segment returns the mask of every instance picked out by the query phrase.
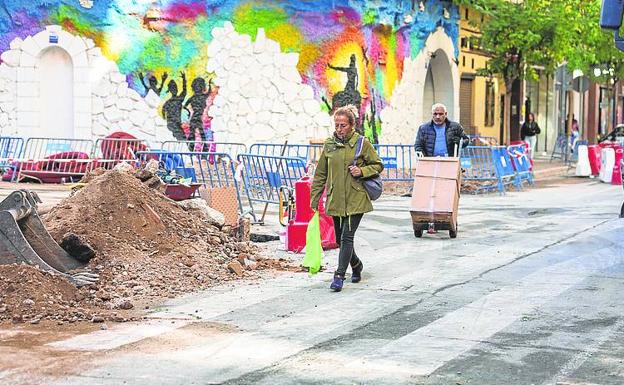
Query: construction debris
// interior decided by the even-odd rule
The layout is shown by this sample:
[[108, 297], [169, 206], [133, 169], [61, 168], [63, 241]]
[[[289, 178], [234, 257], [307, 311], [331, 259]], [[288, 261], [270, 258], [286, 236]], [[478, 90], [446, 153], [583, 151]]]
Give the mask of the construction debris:
[[[97, 175], [89, 174], [86, 185], [52, 209], [43, 219], [50, 234], [58, 243], [69, 244], [73, 255], [80, 255], [89, 260], [87, 267], [99, 274], [99, 281], [93, 286], [78, 288], [58, 274], [44, 272], [32, 266], [10, 265], [0, 266], [0, 290], [0, 321], [27, 322], [49, 319], [65, 322], [105, 320], [122, 321], [140, 317], [142, 309], [162, 299], [205, 288], [241, 277], [255, 277], [257, 269], [291, 269], [287, 261], [275, 261], [258, 256], [259, 249], [251, 243], [238, 240], [225, 231], [239, 232], [229, 226], [219, 227], [223, 219], [207, 215], [201, 204], [197, 207], [185, 203], [185, 208], [148, 186], [128, 171], [110, 170]], [[87, 257], [89, 248], [95, 252], [95, 256]]]

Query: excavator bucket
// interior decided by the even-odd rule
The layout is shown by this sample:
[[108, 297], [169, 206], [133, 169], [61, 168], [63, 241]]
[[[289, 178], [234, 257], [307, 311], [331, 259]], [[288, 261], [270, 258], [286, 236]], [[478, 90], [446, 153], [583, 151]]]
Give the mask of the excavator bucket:
[[88, 271], [84, 264], [75, 259], [56, 243], [46, 229], [37, 212], [36, 208], [37, 204], [42, 202], [36, 193], [26, 190], [18, 190], [13, 192], [0, 203], [0, 264], [25, 263], [38, 266], [42, 270], [52, 272], [66, 276], [71, 282], [78, 286], [93, 284], [97, 281], [98, 276]]

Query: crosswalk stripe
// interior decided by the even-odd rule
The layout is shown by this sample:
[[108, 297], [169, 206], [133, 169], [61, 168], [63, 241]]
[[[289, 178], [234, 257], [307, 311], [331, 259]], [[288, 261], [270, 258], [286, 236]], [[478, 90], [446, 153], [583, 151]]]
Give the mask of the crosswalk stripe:
[[[545, 304], [583, 280], [592, 273], [624, 262], [624, 255], [621, 248], [611, 246], [593, 251], [591, 259], [586, 255], [547, 267], [536, 272], [511, 285], [477, 300], [468, 305], [454, 311], [418, 330], [391, 342], [376, 352], [369, 355], [348, 365], [350, 370], [367, 371], [391, 371], [408, 375], [428, 375], [448, 362], [490, 337], [516, 320], [524, 313]], [[406, 349], [405, 346], [417, 346], [417, 349]]]

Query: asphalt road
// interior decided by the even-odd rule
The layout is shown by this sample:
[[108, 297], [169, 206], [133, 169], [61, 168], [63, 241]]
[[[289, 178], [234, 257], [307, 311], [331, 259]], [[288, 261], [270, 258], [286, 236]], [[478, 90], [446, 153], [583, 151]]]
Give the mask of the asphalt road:
[[[365, 264], [362, 283], [346, 283], [343, 293], [331, 293], [328, 288], [336, 252], [327, 253], [328, 271], [313, 277], [292, 273], [262, 281], [218, 288], [171, 301], [151, 313], [149, 322], [120, 325], [50, 344], [57, 351], [84, 351], [78, 363], [59, 377], [39, 379], [45, 384], [152, 384], [464, 384], [487, 385], [516, 384], [624, 384], [624, 219], [617, 218], [624, 195], [621, 188], [592, 182], [508, 194], [504, 196], [462, 196], [458, 239], [450, 240], [445, 232], [416, 239], [413, 235], [408, 212], [409, 198], [387, 197], [375, 204], [376, 212], [366, 215], [357, 234], [356, 247]], [[20, 380], [0, 373], [0, 383], [17, 384]]]

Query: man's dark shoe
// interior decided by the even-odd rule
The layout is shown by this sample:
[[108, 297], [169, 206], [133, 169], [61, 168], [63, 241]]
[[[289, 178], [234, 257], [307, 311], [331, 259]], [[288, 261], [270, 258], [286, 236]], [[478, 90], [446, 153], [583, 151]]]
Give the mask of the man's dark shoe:
[[354, 268], [352, 268], [352, 275], [351, 279], [352, 283], [357, 283], [361, 281], [361, 274], [363, 269], [363, 265], [361, 262]]
[[338, 276], [340, 275], [335, 275], [332, 282], [330, 286], [330, 289], [334, 291], [339, 292], [342, 290], [343, 285], [344, 277]]

